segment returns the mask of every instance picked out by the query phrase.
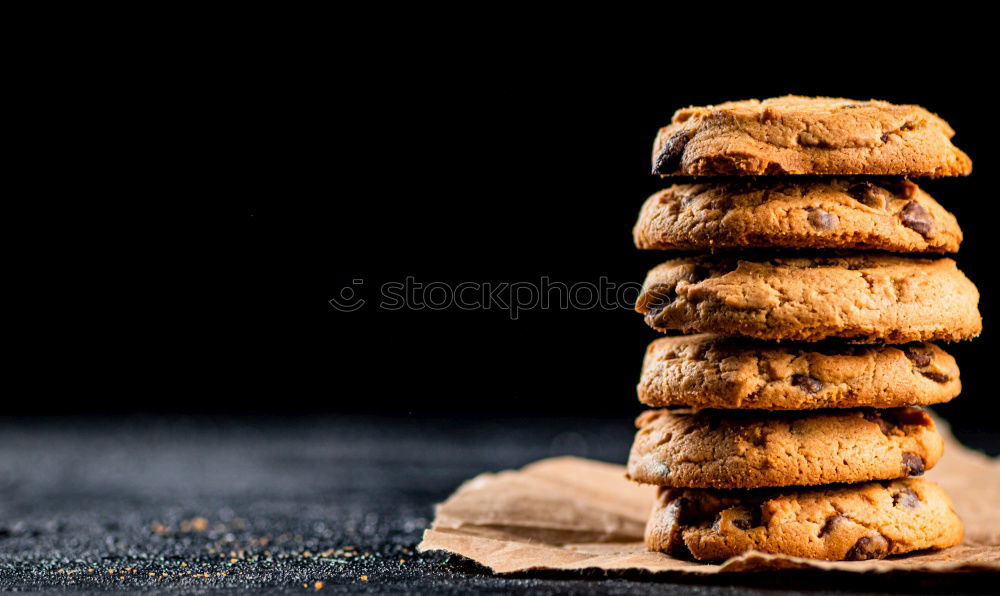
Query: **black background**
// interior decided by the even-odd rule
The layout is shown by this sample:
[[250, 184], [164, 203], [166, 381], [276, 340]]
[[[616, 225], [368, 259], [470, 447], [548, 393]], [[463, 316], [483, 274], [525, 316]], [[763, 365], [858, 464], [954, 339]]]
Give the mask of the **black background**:
[[[961, 365], [964, 394], [937, 410], [969, 433], [996, 434], [994, 261], [996, 253], [996, 104], [985, 91], [987, 66], [955, 55], [980, 55], [976, 47], [881, 48], [876, 54], [807, 55], [784, 51], [779, 61], [758, 59], [767, 49], [699, 48], [682, 61], [674, 48], [648, 63], [554, 46], [536, 54], [480, 53], [464, 43], [386, 43], [383, 37], [354, 47], [289, 36], [281, 46], [228, 44], [202, 56], [185, 56], [189, 68], [170, 71], [168, 53], [153, 61], [162, 79], [140, 69], [122, 79], [119, 68], [81, 74], [70, 63], [60, 96], [43, 104], [65, 134], [44, 136], [42, 142], [56, 159], [35, 180], [36, 199], [23, 218], [13, 218], [15, 295], [22, 300], [10, 315], [23, 328], [11, 363], [28, 388], [12, 413], [381, 414], [395, 416], [591, 416], [629, 418], [640, 410], [633, 391], [645, 345], [657, 335], [629, 310], [530, 310], [513, 320], [505, 310], [384, 311], [376, 306], [380, 285], [410, 277], [426, 282], [594, 282], [600, 277], [634, 283], [666, 255], [633, 249], [630, 232], [642, 200], [665, 183], [648, 174], [652, 137], [678, 107], [789, 93], [883, 99], [923, 105], [947, 119], [957, 131], [954, 142], [974, 159], [972, 177], [929, 181], [923, 186], [957, 216], [965, 234], [958, 264], [981, 289], [985, 332], [973, 342], [949, 346]], [[358, 278], [368, 304], [356, 313], [339, 313], [327, 303]]]
[[[1000, 409], [994, 395], [995, 329], [996, 116], [993, 19], [948, 6], [878, 12], [874, 5], [695, 5], [687, 16], [673, 3], [664, 14], [643, 13], [617, 24], [605, 8], [587, 23], [581, 6], [555, 17], [482, 5], [479, 13], [379, 5], [368, 19], [339, 4], [331, 14], [279, 14], [273, 7], [141, 13], [95, 7], [51, 10], [35, 21], [14, 20], [8, 75], [8, 191], [4, 205], [6, 340], [0, 540], [0, 585], [12, 588], [296, 588], [317, 580], [341, 589], [597, 591], [691, 591], [690, 581], [669, 577], [499, 578], [443, 555], [412, 552], [437, 503], [473, 475], [568, 453], [622, 462], [631, 438], [630, 418], [641, 409], [633, 394], [645, 345], [656, 336], [633, 311], [528, 310], [515, 321], [504, 311], [335, 311], [327, 302], [355, 279], [364, 279], [365, 298], [376, 301], [379, 285], [412, 276], [425, 282], [614, 281], [639, 281], [664, 255], [634, 250], [629, 233], [643, 199], [664, 184], [648, 174], [651, 138], [678, 107], [794, 92], [920, 103], [948, 119], [977, 166], [972, 177], [929, 182], [925, 187], [958, 217], [966, 236], [958, 262], [981, 290], [985, 330], [979, 340], [950, 346], [962, 369], [964, 394], [938, 410], [954, 423], [960, 438], [995, 455], [1000, 449]], [[803, 582], [819, 590], [926, 590], [929, 578], [824, 575]], [[742, 582], [769, 589], [794, 586], [795, 579], [727, 576], [703, 591], [729, 591]], [[312, 553], [348, 545], [365, 554], [335, 568]], [[150, 531], [157, 522], [174, 530], [198, 515], [213, 523], [206, 533]], [[231, 537], [250, 551], [234, 563], [211, 549]], [[952, 591], [977, 589], [969, 575], [933, 581]], [[211, 578], [182, 575], [177, 565], [212, 570]], [[274, 537], [269, 546], [247, 546], [258, 537]], [[302, 534], [303, 542], [279, 542], [285, 534]]]

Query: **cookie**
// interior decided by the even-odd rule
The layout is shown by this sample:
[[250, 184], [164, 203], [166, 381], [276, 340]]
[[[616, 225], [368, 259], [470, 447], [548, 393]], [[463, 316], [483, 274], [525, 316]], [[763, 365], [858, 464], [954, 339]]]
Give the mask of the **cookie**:
[[963, 536], [963, 526], [945, 492], [935, 483], [922, 479], [904, 479], [881, 483], [875, 482], [860, 485], [774, 491], [723, 491], [666, 488], [660, 490], [645, 532], [645, 541], [647, 549], [700, 560], [722, 560], [752, 550], [769, 553], [829, 560], [868, 560], [920, 550], [945, 548], [959, 544]]
[[950, 142], [955, 132], [943, 119], [919, 106], [894, 104], [875, 100], [861, 101], [839, 98], [786, 96], [777, 98], [731, 102], [713, 106], [684, 108], [675, 112], [671, 124], [659, 130], [653, 150], [653, 173], [663, 175], [709, 176], [776, 175], [900, 175], [937, 177], [969, 174], [972, 168], [971, 159]]
[[931, 417], [919, 407], [880, 410], [867, 409], [782, 412], [727, 410], [652, 410], [644, 412], [636, 420], [637, 432], [630, 454], [627, 468], [629, 477], [637, 482], [671, 487], [736, 489], [863, 482], [892, 479], [921, 474], [935, 465], [943, 452], [943, 442]]
[[649, 406], [688, 406], [700, 408], [790, 410], [867, 407], [884, 408], [942, 403], [960, 394], [959, 370], [954, 358], [932, 343], [893, 345], [846, 345], [828, 342], [808, 344], [785, 343], [779, 344], [708, 334], [659, 338], [647, 347], [638, 390], [639, 400]]
[[954, 216], [909, 180], [832, 178], [757, 178], [692, 184], [679, 184], [657, 192], [646, 201], [633, 231], [635, 245], [641, 249], [710, 251], [751, 247], [772, 248], [841, 248], [883, 250], [895, 252], [957, 252], [963, 235]]
[[843, 256], [786, 258], [702, 256], [670, 260], [649, 271], [635, 309], [645, 315], [646, 322], [655, 329], [740, 335], [762, 339], [815, 341], [830, 337], [847, 338], [855, 341], [901, 343], [915, 341], [968, 339], [978, 335], [983, 327], [978, 309], [978, 291], [950, 259], [924, 259], [862, 253]]

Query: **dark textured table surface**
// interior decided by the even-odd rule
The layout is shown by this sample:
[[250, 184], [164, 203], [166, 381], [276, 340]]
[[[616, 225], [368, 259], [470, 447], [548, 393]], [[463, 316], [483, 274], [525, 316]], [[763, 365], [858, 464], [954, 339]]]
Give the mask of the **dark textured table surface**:
[[[464, 480], [482, 471], [516, 467], [548, 455], [573, 454], [611, 461], [624, 460], [632, 432], [627, 421], [550, 419], [459, 421], [349, 417], [322, 419], [223, 419], [201, 418], [37, 419], [0, 419], [0, 590], [229, 590], [435, 592], [504, 591], [636, 593], [653, 589], [711, 594], [806, 589], [817, 591], [990, 591], [977, 576], [862, 576], [798, 573], [716, 577], [710, 580], [630, 574], [608, 576], [597, 573], [497, 577], [471, 563], [441, 554], [418, 555], [414, 549], [432, 516], [432, 508]], [[959, 436], [983, 449], [996, 450], [995, 436]]]

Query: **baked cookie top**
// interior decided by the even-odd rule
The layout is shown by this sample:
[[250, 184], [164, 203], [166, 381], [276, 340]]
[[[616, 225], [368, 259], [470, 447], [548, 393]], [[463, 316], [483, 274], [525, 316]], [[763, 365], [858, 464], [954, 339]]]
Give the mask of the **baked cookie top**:
[[652, 410], [644, 412], [636, 420], [637, 432], [629, 457], [627, 471], [630, 478], [640, 483], [675, 487], [736, 489], [866, 482], [873, 480], [888, 480], [921, 474], [935, 465], [943, 451], [943, 442], [932, 419], [920, 408], [825, 410], [802, 412], [778, 412], [723, 410]]
[[982, 323], [978, 308], [979, 293], [951, 259], [921, 259], [879, 254], [857, 253], [844, 256], [812, 256], [768, 258], [764, 255], [739, 257], [707, 255], [670, 260], [649, 271], [635, 308], [651, 327], [660, 330], [679, 330], [685, 333], [709, 332], [727, 335], [742, 335], [759, 339], [815, 341], [832, 337], [864, 342], [904, 343], [914, 341], [970, 339], [981, 333]]
[[677, 556], [692, 556], [699, 560], [721, 560], [752, 550], [768, 553], [831, 560], [866, 560], [931, 548], [939, 549], [960, 544], [963, 534], [963, 526], [945, 492], [933, 482], [912, 478], [879, 483], [807, 489], [785, 489], [778, 491], [719, 491], [692, 489], [661, 489], [646, 528], [645, 539], [648, 550], [665, 552]]
[[877, 100], [863, 101], [839, 98], [786, 96], [777, 98], [729, 102], [712, 106], [683, 108], [674, 113], [672, 123], [659, 131], [653, 149], [653, 173], [663, 175], [709, 176], [774, 175], [895, 175], [936, 177], [970, 174], [972, 166], [970, 158], [951, 143], [954, 131], [942, 118], [917, 105], [897, 105]]
[[805, 178], [748, 178], [674, 185], [650, 196], [643, 206], [633, 232], [635, 244], [639, 249], [690, 250], [706, 251], [752, 247], [769, 248], [839, 248], [882, 250], [894, 252], [957, 252], [963, 236], [955, 217], [911, 181], [904, 179]]
[[779, 344], [708, 334], [659, 338], [647, 347], [638, 388], [639, 401], [651, 407], [688, 406], [698, 408], [793, 410], [866, 407], [887, 408], [947, 402], [961, 392], [959, 370], [954, 358], [932, 343], [918, 343], [895, 345], [847, 345], [835, 342]]

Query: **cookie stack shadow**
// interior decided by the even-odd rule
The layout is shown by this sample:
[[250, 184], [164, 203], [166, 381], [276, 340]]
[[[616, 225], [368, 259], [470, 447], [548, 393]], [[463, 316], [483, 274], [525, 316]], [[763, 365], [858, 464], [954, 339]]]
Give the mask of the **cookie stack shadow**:
[[825, 98], [782, 97], [679, 110], [654, 144], [654, 173], [678, 182], [647, 199], [633, 233], [637, 248], [686, 252], [650, 270], [635, 308], [654, 329], [675, 334], [654, 341], [647, 349], [638, 391], [641, 403], [658, 408], [641, 414], [627, 470], [631, 480], [661, 487], [645, 533], [648, 549], [703, 560], [721, 560], [750, 550], [830, 560], [863, 560], [959, 544], [964, 530], [946, 494], [932, 482], [918, 478], [941, 458], [944, 444], [931, 417], [921, 407], [954, 399], [961, 389], [956, 361], [935, 342], [972, 339], [981, 331], [977, 289], [945, 254], [957, 252], [963, 236], [954, 217], [913, 181], [920, 178], [970, 174], [972, 161], [950, 142], [954, 133], [945, 121], [919, 106]]

